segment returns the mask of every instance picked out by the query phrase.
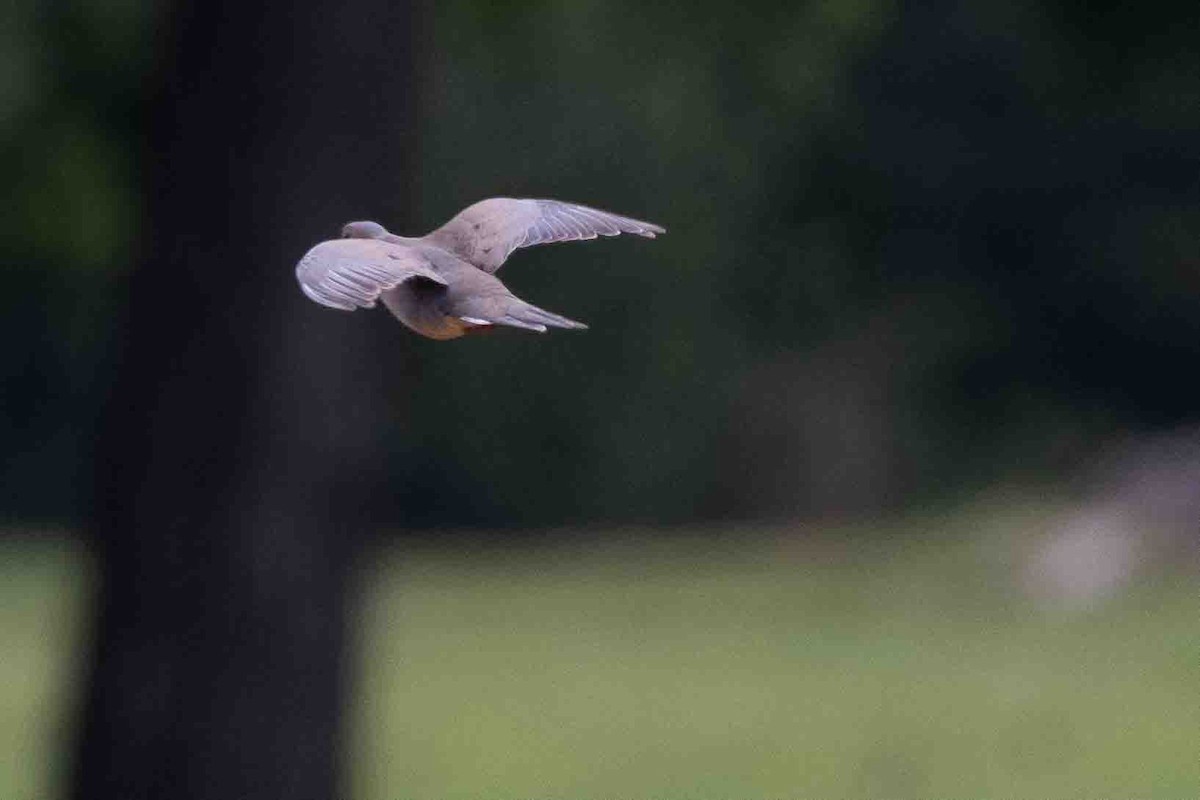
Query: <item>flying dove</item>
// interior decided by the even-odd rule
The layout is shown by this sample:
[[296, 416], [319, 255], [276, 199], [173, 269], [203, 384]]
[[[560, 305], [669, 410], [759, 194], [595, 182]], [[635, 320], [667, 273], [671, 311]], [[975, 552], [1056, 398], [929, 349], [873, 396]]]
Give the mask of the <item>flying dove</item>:
[[431, 339], [450, 339], [503, 326], [543, 332], [549, 328], [584, 329], [588, 326], [532, 305], [514, 296], [494, 274], [515, 249], [546, 243], [590, 239], [627, 233], [652, 238], [666, 230], [660, 226], [576, 204], [540, 199], [488, 198], [466, 208], [447, 223], [424, 237], [408, 238], [392, 234], [375, 221], [350, 222], [343, 227], [340, 239], [321, 242], [306, 253], [296, 267], [297, 278], [304, 294], [317, 303], [342, 310], [373, 307], [380, 298], [391, 313], [412, 330]]

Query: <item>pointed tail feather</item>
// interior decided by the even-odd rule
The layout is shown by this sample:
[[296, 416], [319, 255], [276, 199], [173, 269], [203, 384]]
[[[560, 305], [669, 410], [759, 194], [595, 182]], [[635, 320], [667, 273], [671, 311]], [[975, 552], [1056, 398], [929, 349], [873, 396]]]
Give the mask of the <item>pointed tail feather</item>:
[[515, 305], [507, 309], [504, 315], [493, 321], [497, 324], [541, 332], [545, 332], [547, 328], [554, 328], [576, 330], [582, 330], [587, 329], [587, 325], [553, 313], [519, 300]]
[[587, 329], [587, 325], [553, 313], [532, 305], [526, 304], [523, 309], [511, 314], [524, 320], [542, 324], [551, 327], [566, 329]]

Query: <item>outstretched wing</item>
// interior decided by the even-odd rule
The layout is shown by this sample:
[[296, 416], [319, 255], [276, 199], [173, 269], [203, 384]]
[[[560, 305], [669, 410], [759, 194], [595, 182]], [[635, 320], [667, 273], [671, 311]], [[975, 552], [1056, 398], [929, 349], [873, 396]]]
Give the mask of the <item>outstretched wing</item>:
[[665, 232], [664, 227], [580, 205], [553, 200], [534, 199], [490, 198], [469, 206], [440, 228], [428, 235], [426, 239], [489, 273], [497, 272], [512, 251], [518, 248], [555, 242], [591, 239], [627, 233], [650, 238]]
[[421, 255], [405, 247], [378, 240], [349, 238], [322, 242], [307, 252], [296, 265], [296, 277], [304, 294], [317, 303], [342, 310], [373, 307], [381, 294], [412, 278], [422, 278], [443, 285], [448, 285], [446, 280], [433, 270]]

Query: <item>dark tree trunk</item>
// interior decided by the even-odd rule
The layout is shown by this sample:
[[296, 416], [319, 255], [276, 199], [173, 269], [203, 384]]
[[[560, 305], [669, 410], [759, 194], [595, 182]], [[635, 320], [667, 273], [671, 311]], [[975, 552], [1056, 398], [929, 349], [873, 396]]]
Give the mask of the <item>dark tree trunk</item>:
[[380, 385], [387, 337], [399, 337], [378, 316], [341, 314], [312, 305], [297, 291], [291, 269], [304, 250], [350, 218], [381, 217], [395, 221], [411, 170], [414, 30], [411, 6], [395, 0], [286, 4], [184, 1], [167, 22], [168, 41], [147, 109], [145, 173], [147, 224], [143, 256], [131, 276], [119, 364], [100, 435], [94, 533], [102, 574], [93, 666], [77, 757], [73, 795], [81, 800], [154, 798], [230, 800], [337, 797], [346, 584], [355, 541], [371, 519], [372, 495], [380, 485], [380, 430], [391, 418]]

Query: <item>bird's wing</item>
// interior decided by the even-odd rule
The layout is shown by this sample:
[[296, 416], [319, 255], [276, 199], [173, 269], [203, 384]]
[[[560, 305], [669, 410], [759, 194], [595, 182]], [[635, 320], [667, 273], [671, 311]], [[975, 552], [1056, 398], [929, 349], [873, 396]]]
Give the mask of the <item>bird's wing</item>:
[[320, 243], [307, 252], [296, 266], [296, 277], [304, 294], [317, 303], [342, 310], [373, 307], [381, 294], [410, 279], [421, 278], [443, 285], [448, 285], [446, 280], [433, 270], [424, 257], [409, 248], [374, 239], [339, 239]]
[[664, 227], [580, 205], [553, 200], [535, 199], [490, 198], [469, 206], [440, 228], [428, 235], [425, 239], [490, 273], [496, 272], [514, 249], [555, 242], [591, 239], [628, 233], [650, 238], [665, 232]]

